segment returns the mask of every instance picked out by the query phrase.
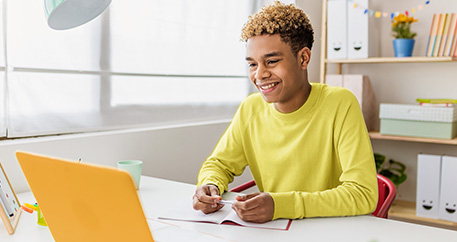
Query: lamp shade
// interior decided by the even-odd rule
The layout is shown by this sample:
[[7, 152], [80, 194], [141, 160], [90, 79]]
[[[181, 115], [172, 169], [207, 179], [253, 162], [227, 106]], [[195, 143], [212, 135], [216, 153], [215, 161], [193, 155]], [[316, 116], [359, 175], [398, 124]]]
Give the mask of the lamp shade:
[[59, 30], [63, 30], [73, 28], [81, 25], [90, 21], [96, 17], [104, 11], [108, 7], [112, 0], [44, 0], [46, 18], [49, 26], [54, 29]]

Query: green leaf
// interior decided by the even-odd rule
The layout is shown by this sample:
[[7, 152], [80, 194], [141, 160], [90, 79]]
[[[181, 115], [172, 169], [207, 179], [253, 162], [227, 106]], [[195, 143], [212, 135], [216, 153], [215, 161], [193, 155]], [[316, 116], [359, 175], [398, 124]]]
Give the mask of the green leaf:
[[406, 181], [407, 177], [405, 173], [406, 169], [406, 165], [401, 162], [390, 159], [387, 166], [388, 167], [382, 166], [385, 165], [386, 156], [376, 153], [374, 153], [375, 160], [376, 164], [376, 168], [378, 173], [386, 177], [392, 181], [395, 185], [397, 187], [401, 184]]
[[391, 171], [387, 170], [382, 170], [378, 173], [388, 178], [390, 178], [394, 175], [393, 174]]
[[406, 174], [402, 174], [401, 178], [400, 176], [397, 182], [398, 182], [398, 184], [394, 184], [397, 186], [401, 184], [406, 181], [407, 177], [407, 175]]

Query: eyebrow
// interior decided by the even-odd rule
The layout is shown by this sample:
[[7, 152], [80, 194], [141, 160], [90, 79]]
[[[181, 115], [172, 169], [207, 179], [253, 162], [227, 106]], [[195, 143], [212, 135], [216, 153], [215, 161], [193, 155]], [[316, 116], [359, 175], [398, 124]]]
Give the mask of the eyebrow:
[[[281, 56], [284, 55], [280, 52], [270, 52], [272, 53], [268, 53], [264, 55], [263, 56], [264, 59], [271, 57], [277, 56]], [[246, 61], [251, 61], [254, 59], [250, 57], [246, 57], [246, 59], [245, 57]]]

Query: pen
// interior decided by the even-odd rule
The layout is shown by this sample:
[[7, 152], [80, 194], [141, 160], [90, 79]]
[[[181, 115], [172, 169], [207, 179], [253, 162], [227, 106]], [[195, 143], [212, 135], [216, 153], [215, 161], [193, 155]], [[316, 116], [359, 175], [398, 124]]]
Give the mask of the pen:
[[234, 201], [224, 200], [220, 200], [219, 203], [224, 204], [233, 204]]
[[34, 210], [30, 208], [23, 205], [21, 205], [22, 209], [27, 212], [29, 213], [33, 213]]
[[36, 206], [34, 205], [29, 204], [27, 203], [22, 204], [25, 205], [27, 207], [36, 211], [38, 210]]

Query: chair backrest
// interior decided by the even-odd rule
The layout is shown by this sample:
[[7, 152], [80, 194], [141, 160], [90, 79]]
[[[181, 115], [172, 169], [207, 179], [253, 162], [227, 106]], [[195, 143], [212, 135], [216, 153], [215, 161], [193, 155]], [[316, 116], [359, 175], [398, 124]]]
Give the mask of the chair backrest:
[[[377, 174], [378, 188], [378, 201], [376, 209], [372, 214], [377, 217], [386, 218], [388, 217], [388, 212], [396, 196], [396, 188], [392, 181], [385, 177], [381, 175]], [[254, 180], [248, 182], [231, 189], [229, 190], [232, 192], [241, 192], [255, 185], [256, 184]]]
[[392, 204], [395, 199], [397, 191], [395, 186], [392, 181], [385, 177], [379, 174], [377, 175], [378, 187], [378, 201], [376, 209], [372, 214], [376, 216], [376, 217], [387, 218], [388, 216], [388, 212]]

